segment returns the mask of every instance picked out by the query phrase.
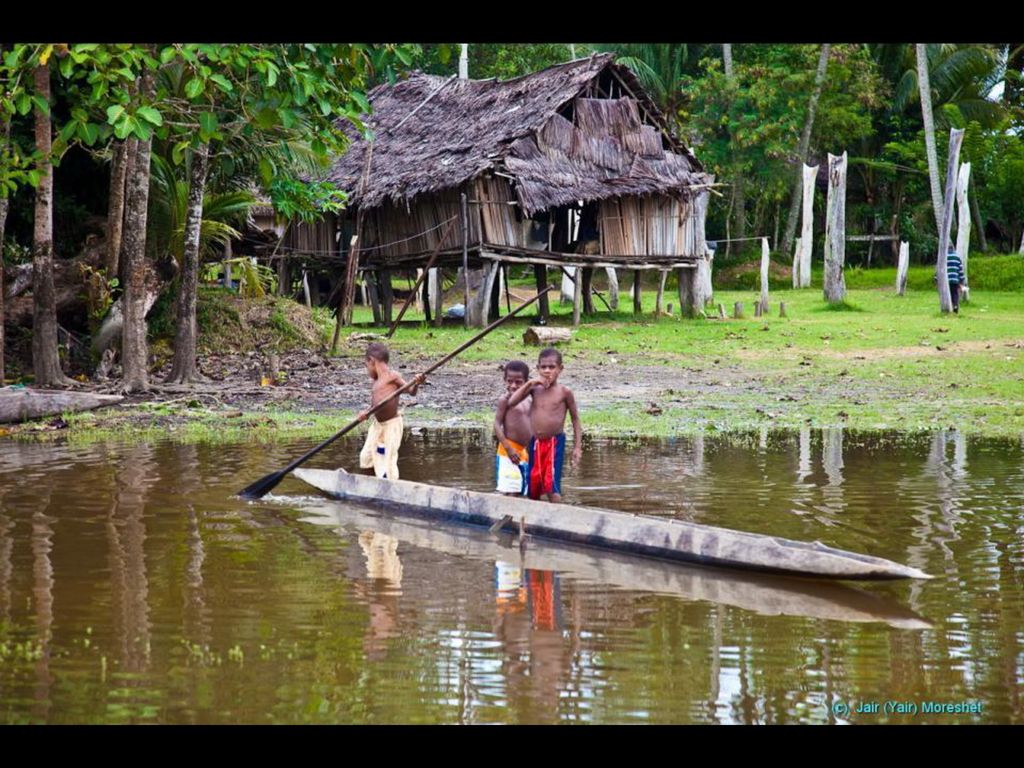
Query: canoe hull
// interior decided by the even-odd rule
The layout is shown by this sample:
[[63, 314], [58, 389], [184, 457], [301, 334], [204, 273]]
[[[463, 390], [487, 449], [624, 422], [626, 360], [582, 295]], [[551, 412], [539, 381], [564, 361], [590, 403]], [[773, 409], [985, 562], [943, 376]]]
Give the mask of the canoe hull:
[[335, 470], [297, 469], [295, 476], [333, 497], [370, 501], [377, 505], [398, 507], [447, 522], [489, 527], [510, 515], [512, 519], [503, 529], [516, 533], [522, 520], [529, 536], [679, 562], [807, 577], [856, 580], [887, 580], [907, 578], [931, 578], [922, 571], [879, 558], [848, 552], [823, 545], [696, 524], [674, 519], [624, 513], [596, 508], [556, 504], [399, 480], [392, 481]]

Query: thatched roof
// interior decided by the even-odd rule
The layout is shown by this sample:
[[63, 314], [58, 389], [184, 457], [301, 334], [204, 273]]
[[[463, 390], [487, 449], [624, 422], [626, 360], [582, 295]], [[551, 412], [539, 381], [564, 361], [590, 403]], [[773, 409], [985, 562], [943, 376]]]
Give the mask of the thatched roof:
[[[689, 187], [707, 181], [700, 163], [670, 132], [662, 115], [629, 70], [614, 63], [612, 54], [600, 54], [506, 81], [458, 80], [416, 73], [400, 83], [376, 87], [369, 95], [374, 110], [369, 122], [375, 134], [366, 190], [360, 195], [360, 180], [366, 166], [368, 143], [353, 133], [353, 144], [331, 169], [327, 177], [352, 194], [352, 203], [374, 208], [386, 200], [404, 204], [421, 194], [454, 188], [490, 170], [512, 176], [516, 193], [526, 215], [577, 200], [598, 200], [619, 195], [676, 192], [686, 194]], [[586, 98], [589, 88], [607, 69], [633, 98]], [[558, 113], [569, 105], [575, 113], [572, 122]]]

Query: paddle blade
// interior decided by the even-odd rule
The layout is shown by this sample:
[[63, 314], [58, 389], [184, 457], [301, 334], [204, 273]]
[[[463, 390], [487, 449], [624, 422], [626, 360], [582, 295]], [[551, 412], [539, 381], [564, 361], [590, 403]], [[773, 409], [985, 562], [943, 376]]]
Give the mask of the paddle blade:
[[283, 471], [279, 471], [270, 474], [253, 483], [238, 493], [239, 497], [245, 500], [256, 500], [261, 498], [272, 490], [283, 478], [287, 473]]

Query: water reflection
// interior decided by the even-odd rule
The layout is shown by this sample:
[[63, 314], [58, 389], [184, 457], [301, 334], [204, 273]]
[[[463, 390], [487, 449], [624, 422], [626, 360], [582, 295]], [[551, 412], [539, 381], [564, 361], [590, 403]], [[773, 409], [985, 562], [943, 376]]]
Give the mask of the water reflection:
[[[578, 503], [659, 514], [828, 544], [908, 563], [941, 577], [931, 582], [851, 586], [688, 568], [535, 541], [521, 552], [515, 540], [316, 497], [298, 481], [286, 480], [276, 498], [245, 505], [229, 497], [241, 484], [298, 454], [306, 445], [203, 447], [173, 445], [80, 447], [4, 444], [0, 464], [0, 646], [0, 720], [7, 722], [634, 722], [882, 722], [862, 715], [835, 718], [832, 702], [893, 698], [984, 701], [984, 715], [940, 718], [931, 722], [1021, 722], [1024, 657], [1024, 450], [1019, 441], [966, 440], [955, 430], [910, 437], [804, 430], [662, 441], [594, 441], [579, 474], [567, 477], [567, 493]], [[429, 433], [411, 436], [402, 472], [412, 479], [489, 491], [492, 467], [487, 436]], [[341, 443], [323, 463], [350, 466], [359, 448], [358, 440]]]

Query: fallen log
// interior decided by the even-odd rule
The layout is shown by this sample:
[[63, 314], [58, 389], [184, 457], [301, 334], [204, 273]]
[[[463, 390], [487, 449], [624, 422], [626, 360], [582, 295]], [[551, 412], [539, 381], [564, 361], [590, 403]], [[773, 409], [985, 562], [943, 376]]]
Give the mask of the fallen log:
[[0, 423], [15, 423], [48, 416], [94, 409], [121, 402], [124, 398], [116, 395], [102, 395], [84, 392], [54, 391], [4, 388], [0, 390]]
[[524, 344], [531, 345], [548, 345], [560, 342], [570, 341], [572, 336], [572, 330], [568, 328], [560, 328], [541, 326], [531, 326], [524, 332], [523, 337]]

